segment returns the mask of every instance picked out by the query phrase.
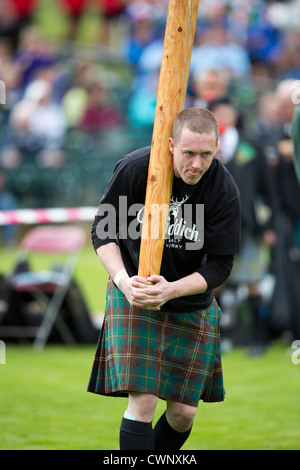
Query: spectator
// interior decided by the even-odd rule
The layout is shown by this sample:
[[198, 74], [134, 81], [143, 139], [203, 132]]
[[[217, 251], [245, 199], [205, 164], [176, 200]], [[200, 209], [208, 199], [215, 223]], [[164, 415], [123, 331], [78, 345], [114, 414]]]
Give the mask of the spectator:
[[39, 80], [35, 80], [27, 88], [25, 92], [24, 99], [16, 104], [12, 109], [10, 122], [11, 132], [11, 137], [3, 156], [3, 160], [7, 162], [6, 152], [19, 154], [19, 160], [22, 160], [22, 153], [37, 154], [38, 163], [42, 166], [60, 166], [62, 163], [62, 154], [60, 150], [66, 130], [66, 122], [65, 117], [60, 106], [52, 103], [51, 96], [52, 86], [50, 82]]
[[249, 24], [247, 31], [247, 48], [251, 61], [254, 61], [266, 64], [270, 66], [273, 64], [281, 50], [282, 46], [282, 33], [279, 29], [272, 25], [266, 16], [262, 14]]
[[287, 31], [282, 41], [282, 45], [280, 50], [274, 59], [276, 66], [277, 77], [281, 80], [293, 78], [296, 79], [300, 79], [300, 31]]
[[7, 38], [0, 38], [0, 78], [5, 85], [5, 103], [1, 102], [1, 104], [5, 104], [6, 109], [10, 110], [11, 106], [20, 98], [21, 92], [21, 78], [22, 76], [20, 67], [15, 62], [13, 56], [13, 52], [10, 40]]
[[73, 41], [77, 39], [80, 22], [82, 16], [85, 11], [86, 7], [86, 0], [58, 0], [61, 4], [62, 10], [67, 18], [68, 22], [68, 26], [67, 39]]
[[20, 43], [15, 55], [15, 62], [21, 70], [22, 76], [22, 88], [25, 89], [30, 82], [36, 78], [38, 72], [52, 65], [55, 60], [55, 51], [52, 45], [44, 39], [39, 29], [35, 26], [31, 26], [24, 29], [20, 36]]
[[118, 35], [117, 32], [117, 28], [119, 25], [126, 6], [127, 0], [95, 0], [97, 4], [103, 19], [101, 26], [100, 33], [101, 31], [100, 42], [101, 44], [107, 46], [115, 45], [119, 42], [116, 39]]
[[10, 40], [13, 51], [17, 50], [19, 46], [20, 36], [24, 28], [32, 25], [35, 12], [37, 5], [37, 0], [2, 0], [1, 4], [0, 19], [0, 36], [8, 38]]
[[129, 101], [127, 112], [127, 116], [129, 124], [134, 126], [149, 127], [153, 126], [155, 115], [157, 97], [157, 93], [159, 77], [159, 69], [148, 74], [140, 79], [139, 84], [133, 91]]
[[108, 88], [102, 83], [95, 81], [90, 84], [88, 91], [88, 97], [86, 107], [78, 124], [78, 128], [86, 133], [97, 134], [98, 132], [124, 123], [122, 118], [120, 109], [111, 102]]
[[216, 68], [227, 69], [233, 78], [239, 78], [250, 73], [251, 66], [248, 54], [246, 49], [230, 38], [230, 36], [224, 25], [220, 24], [212, 24], [210, 28], [208, 28], [202, 39], [202, 44], [194, 49], [191, 59], [191, 72], [195, 72], [197, 70], [204, 70], [210, 68]]
[[300, 191], [295, 172], [293, 162], [294, 153], [293, 152], [293, 143], [291, 137], [291, 128], [294, 117], [295, 105], [292, 100], [293, 86], [296, 80], [288, 79], [280, 82], [276, 90], [276, 95], [278, 102], [278, 115], [281, 125], [281, 134], [277, 144], [277, 148], [279, 156], [278, 173], [277, 171], [278, 177], [277, 181], [281, 199], [281, 206], [284, 211], [289, 217], [293, 225], [300, 216], [300, 207], [299, 203], [300, 197]]
[[30, 119], [34, 111], [34, 104], [28, 101], [23, 100], [16, 103], [12, 108], [8, 125], [8, 130], [6, 140], [2, 145], [1, 161], [3, 168], [16, 168], [20, 167], [28, 152], [30, 155], [38, 150], [35, 140], [29, 131], [30, 123]]
[[263, 353], [268, 343], [268, 321], [261, 294], [259, 290], [259, 283], [269, 270], [268, 259], [266, 255], [266, 247], [274, 246], [276, 239], [271, 217], [260, 220], [257, 210], [257, 202], [261, 201], [269, 208], [273, 208], [274, 201], [273, 188], [267, 165], [260, 146], [244, 132], [237, 129], [238, 115], [236, 110], [227, 98], [221, 98], [210, 103], [209, 108], [214, 114], [217, 119], [222, 130], [220, 138], [221, 145], [219, 157], [233, 176], [240, 192], [241, 198], [242, 229], [241, 236], [241, 252], [236, 258], [235, 265], [232, 272], [231, 281], [238, 284], [243, 283], [248, 286], [248, 304], [252, 320], [252, 331], [249, 355], [259, 355]]
[[136, 66], [139, 62], [139, 61], [144, 49], [153, 41], [154, 37], [154, 27], [152, 17], [150, 13], [148, 12], [143, 13], [138, 11], [138, 16], [131, 17], [131, 16], [128, 12], [129, 22], [129, 33], [123, 42], [121, 46], [121, 56], [127, 61], [132, 64]]
[[88, 90], [91, 86], [91, 82], [98, 73], [98, 68], [96, 68], [95, 63], [88, 59], [74, 56], [73, 66], [70, 67], [69, 74], [70, 75], [68, 87], [62, 99], [63, 108], [67, 121], [68, 128], [77, 128], [81, 121], [87, 106], [88, 100]]
[[94, 7], [94, 8], [99, 16], [99, 25], [100, 37], [96, 39], [99, 40], [102, 45], [108, 46], [113, 37], [116, 36], [115, 26], [122, 15], [125, 9], [128, 0], [91, 0], [93, 1], [85, 0], [60, 0], [61, 5], [64, 12], [68, 19], [69, 25], [69, 29], [66, 37], [71, 41], [78, 39], [78, 37], [80, 22], [86, 10], [90, 7]]
[[168, 6], [166, 3], [167, 0], [130, 0], [132, 1], [127, 1], [127, 5], [125, 11], [126, 16], [128, 16], [130, 20], [134, 22], [139, 21], [143, 18], [148, 18], [154, 20], [159, 18], [163, 18], [165, 19], [167, 11]]
[[227, 95], [228, 91], [229, 82], [230, 78], [226, 70], [222, 71], [217, 69], [209, 69], [205, 70], [200, 70], [199, 72], [195, 72], [192, 79], [192, 83], [191, 87], [193, 92], [192, 105], [194, 106], [207, 107], [210, 101], [223, 96]]
[[279, 207], [275, 219], [278, 235], [278, 241], [273, 254], [273, 260], [276, 279], [276, 284], [273, 301], [272, 316], [274, 329], [279, 330], [283, 328], [290, 330], [294, 339], [300, 339], [300, 293], [299, 289], [300, 269], [300, 247], [297, 240], [300, 217], [300, 187], [297, 179], [293, 160], [294, 156], [293, 145], [291, 137], [291, 130], [296, 106], [293, 102], [294, 84], [296, 80], [288, 79], [280, 82], [276, 89], [276, 95], [278, 102], [278, 116], [281, 123], [281, 134], [278, 139], [277, 147], [278, 157], [278, 164], [272, 169], [276, 184]]
[[81, 121], [87, 105], [88, 99], [88, 94], [87, 90], [83, 87], [78, 86], [74, 86], [69, 89], [65, 94], [62, 100], [63, 109], [66, 117], [67, 125], [69, 129], [76, 128], [80, 125]]
[[263, 150], [268, 163], [272, 167], [276, 166], [278, 162], [277, 144], [281, 130], [281, 125], [278, 116], [278, 106], [276, 94], [272, 91], [261, 93], [258, 103], [257, 113], [256, 132], [257, 139], [263, 143]]
[[160, 69], [162, 58], [164, 39], [161, 37], [157, 37], [148, 45], [144, 49], [141, 55], [138, 63], [137, 72], [142, 75], [143, 75], [157, 71], [161, 70]]

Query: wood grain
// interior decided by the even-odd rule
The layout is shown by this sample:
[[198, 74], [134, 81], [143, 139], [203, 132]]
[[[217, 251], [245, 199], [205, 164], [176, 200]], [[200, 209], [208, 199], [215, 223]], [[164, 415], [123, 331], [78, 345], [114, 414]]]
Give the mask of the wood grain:
[[172, 156], [169, 151], [169, 144], [168, 140], [172, 133], [172, 126], [174, 118], [184, 107], [189, 74], [190, 62], [193, 47], [199, 0], [170, 0], [168, 10], [161, 67], [159, 80], [149, 166], [145, 202], [145, 206], [141, 242], [138, 274], [145, 277], [160, 273], [169, 208], [173, 179], [173, 163]]

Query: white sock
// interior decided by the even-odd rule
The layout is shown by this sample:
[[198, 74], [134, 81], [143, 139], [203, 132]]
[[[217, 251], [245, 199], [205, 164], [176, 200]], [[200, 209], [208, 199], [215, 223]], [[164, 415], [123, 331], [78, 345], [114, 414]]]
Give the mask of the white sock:
[[126, 410], [124, 413], [124, 418], [129, 420], [136, 421], [136, 417], [131, 414]]

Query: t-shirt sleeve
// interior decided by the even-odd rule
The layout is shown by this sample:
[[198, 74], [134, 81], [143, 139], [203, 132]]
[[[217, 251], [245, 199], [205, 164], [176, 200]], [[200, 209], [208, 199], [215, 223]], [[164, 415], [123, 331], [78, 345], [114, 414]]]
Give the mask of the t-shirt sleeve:
[[215, 288], [220, 286], [226, 281], [229, 276], [233, 266], [234, 259], [234, 255], [219, 256], [213, 255], [207, 255], [207, 262], [201, 267], [196, 271], [203, 276], [207, 283], [207, 290], [215, 289]]

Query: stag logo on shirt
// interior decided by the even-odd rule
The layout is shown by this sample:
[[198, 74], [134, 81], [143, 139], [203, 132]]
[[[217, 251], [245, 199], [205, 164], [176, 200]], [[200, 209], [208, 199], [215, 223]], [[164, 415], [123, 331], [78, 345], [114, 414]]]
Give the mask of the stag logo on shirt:
[[[186, 195], [179, 199], [172, 194], [171, 197], [165, 235], [165, 244], [166, 248], [184, 249], [197, 250], [203, 248], [204, 236], [204, 204], [197, 204], [195, 214], [193, 217], [193, 208], [192, 204], [187, 204], [190, 195]], [[145, 208], [144, 206], [137, 214], [137, 220], [141, 225], [143, 222]]]
[[182, 198], [180, 202], [176, 196], [175, 200], [172, 193], [171, 197], [170, 202], [170, 214], [172, 214], [177, 217], [181, 207], [189, 198], [189, 196], [187, 195]]

